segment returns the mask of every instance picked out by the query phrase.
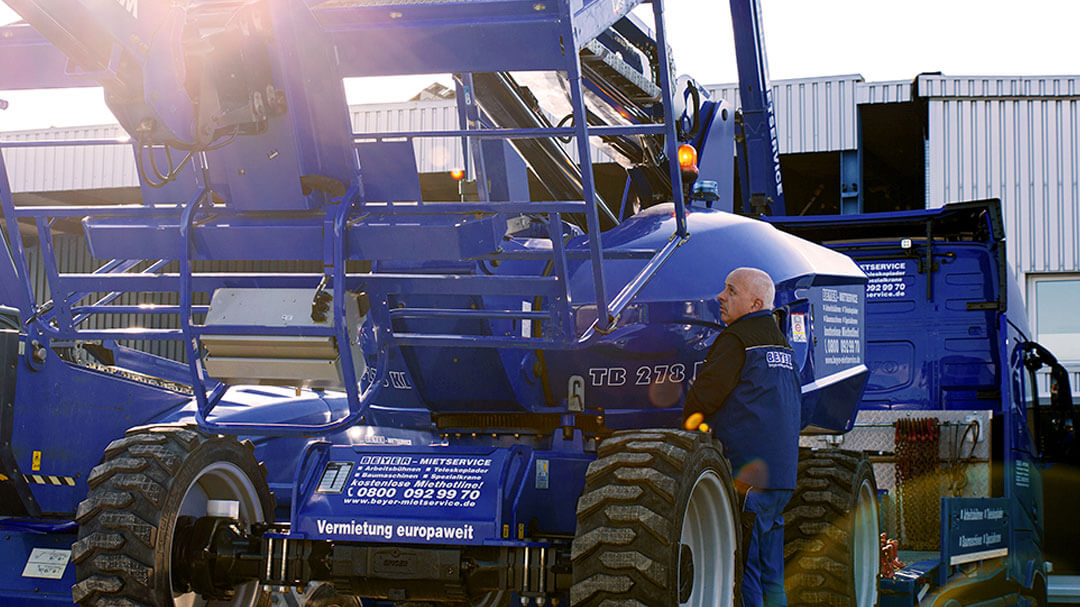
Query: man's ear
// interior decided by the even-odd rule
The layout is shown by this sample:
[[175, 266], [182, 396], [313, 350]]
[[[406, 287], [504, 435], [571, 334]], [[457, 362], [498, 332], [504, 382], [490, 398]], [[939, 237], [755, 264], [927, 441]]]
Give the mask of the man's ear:
[[762, 310], [763, 308], [763, 300], [759, 298], [755, 298], [751, 308], [755, 311]]

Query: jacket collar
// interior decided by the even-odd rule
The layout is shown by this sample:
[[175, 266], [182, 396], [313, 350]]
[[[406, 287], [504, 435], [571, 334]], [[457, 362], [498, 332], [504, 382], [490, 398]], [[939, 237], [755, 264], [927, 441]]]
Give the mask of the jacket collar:
[[771, 315], [772, 311], [771, 309], [764, 309], [758, 311], [749, 313], [737, 319], [729, 325], [727, 327], [733, 326], [745, 320], [767, 316]]

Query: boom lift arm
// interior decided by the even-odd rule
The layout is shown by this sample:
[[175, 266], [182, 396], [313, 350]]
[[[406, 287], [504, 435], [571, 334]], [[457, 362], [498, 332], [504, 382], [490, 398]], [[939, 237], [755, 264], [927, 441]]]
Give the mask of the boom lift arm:
[[787, 215], [784, 201], [776, 123], [765, 50], [760, 0], [730, 0], [739, 82], [739, 93], [742, 109], [741, 131], [739, 140], [740, 168], [743, 202], [743, 212], [779, 216]]
[[235, 0], [176, 3], [103, 0], [62, 0], [58, 1], [14, 0], [6, 3], [68, 58], [68, 75], [98, 82], [105, 90], [106, 102], [123, 127], [136, 139], [145, 143], [166, 144], [178, 149], [206, 149], [215, 139], [240, 127], [249, 130], [283, 108], [275, 90], [270, 87], [265, 45], [265, 19], [255, 9]]

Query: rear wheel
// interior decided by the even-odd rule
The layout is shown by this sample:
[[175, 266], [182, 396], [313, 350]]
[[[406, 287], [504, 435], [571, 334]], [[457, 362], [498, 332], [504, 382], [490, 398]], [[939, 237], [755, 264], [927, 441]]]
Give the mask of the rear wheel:
[[736, 566], [739, 535], [737, 500], [731, 479], [730, 465], [722, 455], [720, 444], [704, 433], [669, 430], [621, 431], [599, 445], [599, 458], [589, 466], [585, 490], [577, 505], [577, 530], [572, 549], [573, 580], [570, 603], [576, 607], [651, 607], [657, 605], [688, 605], [696, 607], [735, 606]]
[[873, 607], [878, 600], [879, 544], [876, 487], [871, 464], [865, 455], [855, 451], [800, 449], [797, 488], [784, 513], [785, 527], [785, 567], [786, 589], [789, 602], [794, 605], [841, 607]]
[[[107, 446], [102, 463], [95, 467], [88, 478], [89, 494], [79, 506], [76, 519], [80, 526], [78, 541], [73, 545], [72, 558], [76, 565], [77, 583], [72, 587], [73, 599], [83, 606], [163, 607], [207, 605], [207, 600], [173, 577], [174, 532], [179, 516], [205, 517], [209, 500], [237, 501], [241, 525], [272, 520], [274, 503], [267, 484], [263, 466], [254, 459], [252, 443], [222, 436], [210, 436], [181, 427], [156, 427], [134, 431]], [[233, 589], [230, 596], [214, 601], [212, 605], [243, 607], [266, 604], [269, 598], [255, 581]]]

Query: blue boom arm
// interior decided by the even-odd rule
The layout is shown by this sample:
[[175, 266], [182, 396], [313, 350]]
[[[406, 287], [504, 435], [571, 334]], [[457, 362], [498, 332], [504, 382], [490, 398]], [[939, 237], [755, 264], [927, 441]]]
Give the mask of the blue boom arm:
[[739, 148], [742, 180], [743, 212], [779, 216], [786, 215], [781, 174], [777, 130], [767, 66], [760, 4], [759, 0], [730, 0], [739, 80], [739, 93], [742, 106], [741, 144]]

